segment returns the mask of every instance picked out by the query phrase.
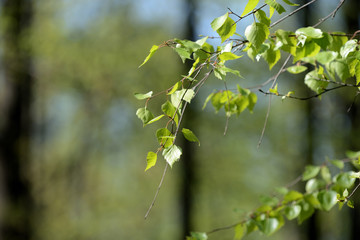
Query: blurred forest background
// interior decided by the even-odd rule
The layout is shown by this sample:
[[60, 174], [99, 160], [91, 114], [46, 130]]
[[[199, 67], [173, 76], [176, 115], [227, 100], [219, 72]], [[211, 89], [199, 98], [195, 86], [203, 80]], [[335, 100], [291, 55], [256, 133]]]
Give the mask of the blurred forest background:
[[[234, 12], [241, 13], [247, 1], [222, 0], [1, 0], [0, 75], [0, 239], [70, 240], [155, 239], [182, 239], [189, 230], [206, 231], [233, 223], [243, 218], [245, 213], [259, 205], [259, 198], [272, 192], [275, 187], [286, 185], [298, 176], [306, 164], [321, 164], [326, 158], [343, 158], [345, 150], [360, 150], [359, 100], [347, 111], [354, 99], [355, 92], [346, 89], [324, 95], [322, 100], [297, 101], [274, 99], [267, 131], [260, 150], [257, 146], [266, 114], [267, 98], [260, 94], [254, 114], [244, 113], [238, 118], [230, 118], [228, 134], [223, 136], [226, 119], [224, 113], [215, 114], [211, 107], [201, 110], [204, 99], [215, 88], [224, 88], [217, 79], [212, 79], [193, 103], [191, 116], [186, 121], [201, 140], [201, 147], [184, 145], [184, 157], [168, 172], [156, 203], [148, 219], [143, 219], [156, 190], [165, 164], [161, 159], [156, 167], [145, 173], [147, 151], [157, 149], [157, 142], [153, 133], [156, 125], [144, 128], [134, 113], [143, 104], [133, 97], [134, 92], [160, 91], [173, 85], [185, 70], [176, 54], [170, 50], [161, 50], [142, 69], [138, 68], [151, 46], [172, 38], [194, 38], [200, 34], [214, 36], [209, 25], [212, 19], [224, 14], [229, 6]], [[300, 227], [293, 223], [267, 239], [358, 239], [360, 222], [360, 197], [355, 195], [355, 210], [344, 209], [318, 214]], [[341, 31], [352, 33], [359, 29], [359, 1], [348, 0], [335, 18], [320, 26], [326, 31]], [[314, 24], [337, 6], [338, 0], [322, 0], [278, 26], [293, 31], [305, 24]], [[246, 57], [233, 63], [245, 79], [229, 79], [229, 86], [239, 83], [243, 87], [253, 86], [271, 77], [277, 71], [269, 72], [262, 62], [255, 64]], [[309, 94], [300, 79], [285, 74], [280, 80], [282, 88], [296, 88], [298, 96]], [[233, 231], [211, 235], [211, 239], [232, 239]], [[265, 239], [256, 232], [247, 239]], [[155, 113], [159, 107], [155, 99], [151, 106]], [[237, 31], [242, 34], [246, 26]]]

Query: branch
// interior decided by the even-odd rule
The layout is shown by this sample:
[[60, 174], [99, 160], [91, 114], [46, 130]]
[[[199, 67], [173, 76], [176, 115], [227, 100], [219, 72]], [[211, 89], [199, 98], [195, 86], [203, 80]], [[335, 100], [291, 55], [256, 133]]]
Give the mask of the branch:
[[150, 206], [145, 215], [144, 219], [147, 219], [148, 216], [155, 203], [156, 200], [161, 187], [165, 177], [167, 171], [168, 165], [168, 163], [166, 163], [166, 165], [164, 169], [163, 174], [157, 189], [154, 197]]
[[318, 0], [313, 0], [303, 5], [287, 15], [286, 15], [272, 24], [270, 25], [270, 29], [271, 28], [283, 21], [289, 17], [293, 15], [307, 6], [315, 2], [316, 1]]
[[331, 17], [334, 18], [337, 12], [341, 7], [344, 4], [345, 0], [340, 0], [339, 4], [338, 5], [335, 9], [335, 10], [330, 13], [330, 14], [323, 18], [319, 20], [320, 21], [316, 24], [312, 26], [315, 27], [316, 27], [321, 24], [325, 21]]
[[[268, 120], [269, 114], [270, 116], [271, 102], [271, 94], [269, 97], [269, 101], [267, 113], [265, 119], [264, 125], [262, 131], [257, 147], [258, 148], [259, 148], [261, 144], [265, 133], [266, 127]], [[277, 80], [279, 76], [283, 71], [286, 65], [290, 59], [291, 58], [291, 54], [289, 54], [289, 55], [278, 72], [275, 76], [273, 80], [273, 82], [271, 88], [273, 88], [274, 87]], [[260, 88], [259, 90], [261, 90]]]

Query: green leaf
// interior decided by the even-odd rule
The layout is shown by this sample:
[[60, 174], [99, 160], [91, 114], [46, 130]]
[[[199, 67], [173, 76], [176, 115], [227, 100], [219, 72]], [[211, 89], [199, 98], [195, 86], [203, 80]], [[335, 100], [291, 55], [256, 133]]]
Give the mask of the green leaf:
[[284, 212], [285, 215], [288, 220], [292, 220], [296, 218], [300, 214], [301, 210], [301, 206], [299, 205], [293, 205], [285, 207]]
[[156, 131], [156, 136], [158, 141], [161, 146], [165, 146], [163, 147], [166, 148], [170, 147], [173, 143], [173, 139], [174, 137], [170, 131], [166, 128], [161, 128]]
[[353, 172], [352, 172], [350, 176], [352, 178], [359, 178], [360, 180], [360, 172], [355, 172], [357, 173]]
[[340, 169], [343, 169], [344, 167], [344, 162], [340, 160], [332, 160], [330, 161], [331, 163], [332, 164], [336, 167]]
[[349, 54], [350, 53], [356, 51], [357, 45], [357, 40], [353, 39], [348, 41], [340, 48], [340, 55], [341, 53], [342, 58], [346, 58]]
[[287, 71], [290, 73], [294, 74], [298, 74], [303, 72], [307, 70], [307, 67], [305, 66], [299, 66], [295, 65], [297, 66], [292, 66], [287, 68]]
[[297, 4], [293, 3], [288, 0], [284, 0], [282, 1], [291, 6], [299, 6], [299, 4]]
[[137, 117], [142, 121], [144, 126], [155, 117], [154, 116], [147, 108], [139, 108], [136, 113]]
[[297, 30], [296, 30], [295, 34], [298, 36], [303, 35], [307, 37], [312, 38], [318, 39], [323, 37], [323, 32], [319, 29], [318, 29], [311, 27], [304, 27], [306, 28], [301, 28]]
[[323, 36], [324, 37], [320, 38], [313, 39], [314, 42], [321, 47], [322, 50], [327, 50], [333, 41], [333, 38], [329, 33], [323, 32]]
[[212, 93], [208, 95], [206, 99], [202, 108], [204, 110], [207, 105], [207, 104], [211, 99], [213, 97], [214, 93]]
[[186, 59], [191, 59], [191, 51], [188, 49], [187, 49], [179, 44], [174, 48], [173, 48], [178, 54], [182, 60], [182, 61], [184, 64]]
[[252, 113], [255, 105], [257, 101], [257, 96], [256, 94], [251, 92], [248, 96], [249, 102], [248, 108], [250, 112], [251, 113]]
[[313, 208], [319, 209], [321, 208], [321, 204], [317, 198], [317, 193], [319, 192], [316, 192], [311, 194], [305, 195], [305, 197], [304, 198], [306, 202], [310, 204]]
[[243, 56], [239, 56], [231, 52], [224, 52], [220, 54], [219, 57], [221, 61], [233, 60], [241, 58]]
[[252, 12], [259, 2], [259, 0], [249, 0], [242, 14], [241, 13], [241, 17], [242, 17], [251, 12]]
[[259, 230], [263, 233], [268, 236], [275, 232], [278, 228], [279, 224], [279, 220], [276, 218], [266, 218], [265, 220], [257, 221], [257, 223]]
[[[343, 32], [333, 32], [332, 40], [328, 47], [329, 49], [329, 50], [333, 51], [340, 52], [341, 47], [348, 41], [348, 38], [347, 38], [345, 33]], [[336, 35], [345, 35], [343, 36], [334, 36]]]
[[279, 61], [281, 57], [280, 50], [274, 50], [274, 47], [271, 43], [271, 47], [262, 54], [262, 56], [267, 63], [268, 63], [270, 71], [272, 69], [275, 64]]
[[233, 20], [229, 17], [229, 13], [226, 13], [226, 14], [213, 20], [211, 24], [211, 26], [213, 29], [213, 30], [217, 32], [221, 38], [222, 42], [223, 42], [230, 37], [236, 32], [236, 24], [234, 20]]
[[145, 124], [144, 123], [144, 127], [146, 125], [148, 125], [155, 122], [159, 120], [163, 117], [164, 117], [163, 113], [162, 115], [160, 115], [156, 117], [155, 117], [149, 121]]
[[309, 203], [305, 201], [301, 201], [299, 204], [301, 208], [301, 211], [298, 217], [298, 223], [300, 224], [307, 219], [313, 215], [314, 211], [315, 211], [313, 206]]
[[254, 24], [248, 26], [245, 31], [245, 35], [246, 37], [253, 46], [257, 49], [259, 49], [259, 48], [264, 41], [266, 40], [270, 33], [268, 28], [265, 24], [256, 22], [252, 23]]
[[198, 142], [200, 147], [200, 142], [198, 138], [196, 136], [191, 130], [184, 128], [183, 127], [182, 132], [185, 138], [186, 139], [191, 142]]
[[246, 232], [246, 225], [244, 224], [237, 224], [234, 228], [235, 232], [234, 236], [234, 240], [241, 240], [245, 234]]
[[267, 17], [265, 12], [261, 10], [257, 10], [255, 13], [255, 17], [259, 20], [259, 22], [264, 24], [269, 27], [270, 25], [270, 19]]
[[223, 26], [227, 19], [229, 15], [228, 13], [227, 13], [223, 15], [214, 19], [211, 23], [211, 26], [214, 31], [216, 31], [221, 27]]
[[181, 89], [183, 90], [178, 90], [174, 92], [171, 96], [171, 103], [176, 107], [180, 106], [182, 100], [186, 101], [186, 102], [190, 103], [192, 98], [194, 97], [195, 93], [192, 89]]
[[153, 45], [151, 49], [150, 48], [150, 52], [143, 62], [139, 67], [139, 68], [145, 64], [155, 53], [158, 49], [160, 47], [156, 45]]
[[181, 148], [173, 144], [169, 147], [164, 149], [163, 151], [163, 155], [168, 164], [169, 164], [171, 168], [175, 162], [179, 160], [182, 153], [182, 152]]
[[306, 184], [305, 189], [307, 193], [311, 193], [317, 191], [320, 187], [319, 180], [313, 178], [309, 180], [308, 180]]
[[170, 95], [174, 93], [181, 85], [181, 81], [179, 81], [172, 87], [171, 91], [169, 91], [167, 95]]
[[355, 159], [360, 157], [360, 151], [354, 152], [356, 151], [348, 151], [350, 150], [346, 151], [346, 155], [348, 158]]
[[320, 166], [317, 166], [309, 165], [305, 167], [305, 170], [303, 174], [302, 180], [305, 181], [310, 179], [316, 177], [316, 176], [319, 172], [320, 170]]
[[348, 65], [344, 60], [339, 60], [341, 59], [337, 60], [336, 60], [329, 63], [328, 68], [329, 72], [335, 72], [340, 79], [344, 82], [350, 77], [351, 77]]
[[148, 152], [147, 157], [147, 166], [145, 170], [146, 171], [152, 167], [155, 166], [157, 159], [157, 153], [151, 152], [152, 151]]
[[282, 5], [278, 3], [274, 0], [265, 0], [265, 4], [266, 4], [275, 9], [278, 13], [279, 14], [280, 14], [286, 11]]
[[347, 206], [351, 208], [354, 208], [354, 205], [353, 201], [349, 200], [347, 202]]
[[321, 81], [322, 77], [322, 75], [317, 73], [316, 69], [306, 74], [305, 79], [305, 84], [312, 90], [317, 93], [320, 93], [324, 91], [328, 84], [329, 83], [325, 81]]
[[175, 121], [176, 125], [178, 125], [178, 115], [176, 113], [176, 108], [171, 102], [167, 101], [161, 106], [162, 111], [167, 115], [167, 116]]
[[153, 91], [150, 91], [150, 92], [143, 94], [139, 93], [135, 93], [134, 96], [139, 100], [146, 99], [151, 97], [153, 93]]
[[339, 174], [335, 176], [333, 180], [336, 185], [341, 187], [344, 188], [351, 188], [353, 185], [356, 179], [354, 178], [352, 178], [352, 171], [348, 172], [340, 173]]
[[331, 175], [328, 167], [326, 166], [322, 166], [321, 169], [321, 175], [323, 179], [324, 179], [327, 184], [330, 184], [331, 182]]
[[284, 197], [283, 203], [285, 204], [291, 202], [296, 201], [302, 198], [303, 198], [303, 194], [297, 191], [293, 190], [291, 191], [289, 191]]
[[279, 95], [278, 90], [278, 84], [276, 84], [274, 88], [270, 88], [269, 91], [271, 93], [276, 94], [274, 95]]
[[202, 232], [191, 232], [191, 236], [186, 238], [186, 240], [207, 240], [208, 238], [206, 233]]
[[326, 52], [321, 52], [316, 55], [315, 58], [318, 62], [322, 64], [326, 64], [336, 59], [338, 55], [338, 53], [333, 51], [324, 51]]
[[331, 190], [329, 191], [324, 190], [318, 193], [318, 199], [321, 204], [322, 209], [326, 211], [329, 211], [335, 204], [336, 206], [337, 200], [337, 194], [336, 192]]

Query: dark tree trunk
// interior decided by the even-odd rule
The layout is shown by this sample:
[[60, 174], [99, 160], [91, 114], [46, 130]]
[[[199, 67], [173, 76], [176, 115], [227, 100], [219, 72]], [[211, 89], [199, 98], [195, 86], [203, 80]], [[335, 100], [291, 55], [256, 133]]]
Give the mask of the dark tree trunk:
[[[181, 172], [182, 184], [181, 188], [182, 200], [182, 209], [183, 233], [180, 239], [185, 239], [185, 238], [193, 228], [191, 220], [191, 215], [193, 211], [193, 202], [194, 198], [193, 194], [193, 190], [195, 183], [194, 175], [196, 171], [194, 161], [194, 155], [193, 144], [192, 144], [185, 140], [182, 145], [183, 149], [182, 164]], [[186, 21], [184, 31], [184, 39], [195, 40], [196, 36], [195, 35], [194, 23], [196, 10], [195, 0], [185, 0], [185, 5]], [[193, 129], [195, 115], [193, 113], [193, 103], [187, 106], [186, 112], [184, 118], [183, 125], [187, 128]], [[192, 65], [192, 63], [186, 62], [184, 71], [188, 72]]]
[[1, 239], [20, 239], [24, 240], [32, 238], [32, 218], [33, 200], [31, 196], [30, 182], [28, 177], [30, 172], [30, 133], [32, 121], [31, 112], [32, 90], [33, 80], [30, 74], [31, 68], [31, 61], [30, 54], [24, 43], [24, 37], [29, 29], [32, 18], [32, 1], [26, 0], [2, 0], [2, 19], [4, 28], [3, 33], [3, 55], [2, 59], [5, 90], [6, 96], [1, 104], [2, 116], [0, 130], [0, 160], [2, 192], [1, 200], [3, 205], [2, 210], [2, 216], [0, 229]]

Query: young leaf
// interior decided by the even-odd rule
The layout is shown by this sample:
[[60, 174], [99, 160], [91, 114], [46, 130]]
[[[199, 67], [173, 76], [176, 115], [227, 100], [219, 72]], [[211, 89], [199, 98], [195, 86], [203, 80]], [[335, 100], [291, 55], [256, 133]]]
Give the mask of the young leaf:
[[186, 240], [207, 240], [208, 238], [206, 233], [202, 232], [191, 232], [191, 236], [186, 238]]
[[163, 113], [162, 115], [160, 115], [156, 117], [155, 117], [149, 121], [145, 124], [144, 123], [144, 127], [146, 125], [148, 125], [155, 122], [159, 120], [163, 117], [164, 117]]
[[318, 193], [318, 199], [321, 204], [323, 210], [328, 211], [337, 203], [337, 194], [336, 192], [331, 190], [329, 191], [324, 190]]
[[268, 28], [265, 24], [256, 22], [252, 23], [254, 24], [248, 26], [245, 31], [245, 35], [246, 37], [253, 46], [257, 49], [259, 49], [262, 43], [266, 40], [270, 33]]
[[177, 107], [181, 104], [181, 100], [183, 100], [189, 103], [190, 103], [191, 99], [194, 97], [195, 93], [192, 89], [181, 89], [183, 90], [178, 90], [174, 92], [171, 96], [171, 101], [174, 106]]
[[259, 221], [257, 223], [258, 226], [260, 231], [266, 235], [268, 236], [275, 232], [278, 228], [279, 224], [279, 220], [276, 218], [266, 218], [265, 220]]
[[354, 205], [353, 201], [349, 200], [347, 202], [347, 206], [351, 208], [354, 208]]
[[285, 215], [288, 220], [292, 220], [296, 218], [300, 214], [301, 210], [301, 206], [297, 205], [293, 205], [285, 207], [284, 212]]
[[237, 224], [234, 229], [235, 231], [234, 240], [241, 240], [245, 234], [246, 232], [246, 225], [244, 224]]
[[170, 147], [173, 143], [173, 136], [171, 132], [166, 128], [161, 128], [156, 131], [156, 136], [159, 143], [161, 145], [165, 148], [166, 148]]
[[211, 99], [213, 97], [214, 93], [210, 93], [212, 94], [209, 94], [205, 101], [203, 106], [202, 109], [204, 110], [207, 105], [207, 104]]
[[316, 55], [315, 58], [318, 62], [324, 65], [336, 59], [338, 55], [338, 53], [333, 51], [324, 51], [326, 52], [321, 52]]
[[254, 10], [254, 9], [257, 5], [259, 1], [260, 0], [249, 0], [242, 14], [241, 13], [241, 17], [242, 17]]
[[344, 162], [340, 160], [332, 160], [330, 161], [331, 163], [332, 164], [338, 168], [341, 169], [345, 168], [344, 167]]
[[196, 136], [191, 130], [184, 128], [183, 127], [182, 132], [185, 138], [186, 139], [191, 142], [198, 142], [200, 147], [200, 142], [198, 138]]
[[309, 203], [306, 201], [302, 201], [298, 204], [301, 206], [301, 211], [298, 217], [298, 223], [300, 224], [305, 220], [312, 216], [314, 212], [315, 211], [313, 206]]
[[163, 155], [168, 164], [169, 164], [171, 168], [175, 162], [179, 160], [182, 153], [182, 152], [181, 148], [173, 144], [169, 147], [164, 149], [163, 151]]
[[181, 86], [181, 81], [178, 81], [172, 88], [170, 92], [169, 91], [167, 95], [171, 95], [172, 94]]
[[136, 113], [136, 114], [141, 121], [142, 121], [144, 126], [155, 117], [153, 115], [148, 109], [144, 108], [139, 108]]
[[225, 61], [229, 60], [233, 60], [241, 58], [243, 56], [239, 56], [231, 52], [224, 52], [219, 55], [220, 60]]
[[321, 175], [323, 179], [324, 179], [327, 184], [331, 183], [331, 175], [328, 167], [326, 166], [322, 166], [321, 169]]
[[276, 0], [265, 0], [265, 4], [266, 4], [275, 9], [278, 13], [279, 14], [280, 14], [286, 11], [282, 5], [276, 2]]
[[290, 73], [294, 74], [298, 74], [303, 72], [307, 70], [307, 67], [305, 66], [290, 66], [292, 67], [288, 67], [287, 70]]
[[147, 157], [147, 166], [145, 170], [146, 171], [152, 167], [155, 166], [157, 159], [157, 154], [153, 152], [149, 151], [151, 152], [148, 152]]
[[270, 71], [274, 65], [279, 61], [281, 57], [280, 50], [275, 50], [273, 45], [271, 43], [271, 47], [262, 54], [262, 56], [267, 63], [268, 63], [269, 67]]
[[299, 6], [299, 4], [297, 4], [293, 3], [288, 0], [284, 0], [282, 1], [291, 6]]
[[150, 52], [143, 62], [139, 67], [139, 68], [145, 64], [155, 53], [158, 49], [160, 47], [156, 45], [153, 45], [151, 49], [150, 48]]
[[221, 27], [222, 27], [225, 22], [227, 19], [229, 15], [227, 12], [225, 15], [224, 13], [224, 15], [214, 19], [211, 23], [211, 26], [214, 31], [216, 31]]
[[270, 25], [270, 19], [268, 18], [267, 17], [264, 11], [260, 10], [258, 10], [255, 12], [255, 16], [259, 21], [260, 22], [264, 24], [269, 27]]
[[296, 30], [295, 34], [298, 36], [303, 35], [307, 37], [318, 39], [323, 37], [323, 32], [319, 29], [318, 29], [311, 27], [304, 27], [306, 28], [301, 28], [297, 30]]
[[324, 91], [328, 84], [329, 83], [325, 81], [321, 81], [322, 77], [322, 75], [320, 74], [315, 70], [312, 71], [306, 74], [305, 79], [305, 84], [312, 90], [317, 93], [320, 93]]
[[176, 113], [176, 108], [171, 102], [167, 101], [161, 106], [162, 111], [170, 118], [175, 118], [173, 119], [175, 122], [177, 126], [178, 124], [178, 115]]
[[349, 53], [356, 51], [357, 45], [357, 40], [353, 39], [348, 41], [340, 48], [340, 53], [342, 57], [342, 58], [346, 58], [347, 57]]
[[153, 93], [153, 91], [150, 91], [150, 92], [143, 94], [139, 93], [135, 93], [134, 96], [139, 100], [146, 99], [151, 97]]
[[303, 174], [302, 180], [305, 181], [310, 179], [316, 177], [316, 176], [319, 172], [320, 170], [320, 166], [317, 166], [309, 165], [305, 167], [305, 172]]
[[291, 202], [296, 201], [302, 198], [303, 198], [303, 194], [302, 194], [299, 192], [292, 190], [293, 191], [289, 191], [284, 197], [283, 203], [285, 204]]

